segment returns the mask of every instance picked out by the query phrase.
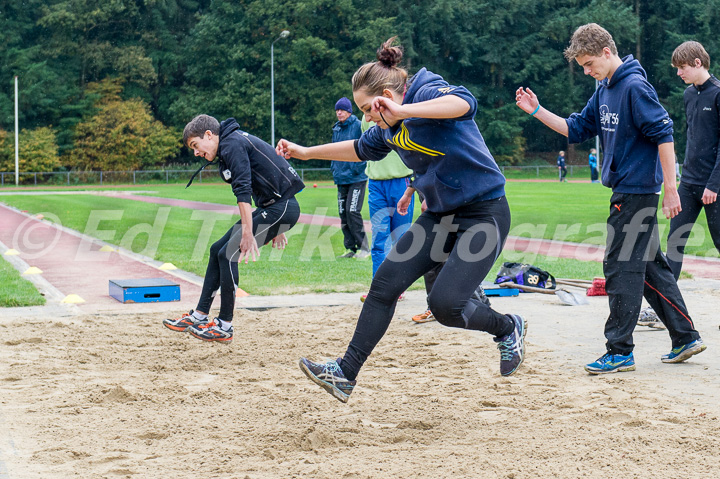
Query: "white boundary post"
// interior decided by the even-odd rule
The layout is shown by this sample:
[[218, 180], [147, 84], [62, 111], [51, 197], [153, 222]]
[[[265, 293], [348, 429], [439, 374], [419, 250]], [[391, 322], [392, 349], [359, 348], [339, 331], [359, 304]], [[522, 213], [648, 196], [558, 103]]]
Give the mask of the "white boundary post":
[[14, 76], [15, 90], [15, 183], [17, 187], [19, 184], [19, 139], [18, 128], [19, 124], [18, 113], [18, 76]]

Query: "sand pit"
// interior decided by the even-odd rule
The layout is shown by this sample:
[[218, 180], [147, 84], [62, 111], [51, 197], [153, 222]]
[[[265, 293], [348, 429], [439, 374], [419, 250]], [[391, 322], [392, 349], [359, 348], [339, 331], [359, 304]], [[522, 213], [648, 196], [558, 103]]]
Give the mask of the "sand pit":
[[720, 459], [717, 453], [720, 440], [720, 366], [717, 360], [720, 349], [718, 280], [682, 281], [683, 292], [709, 350], [681, 365], [663, 365], [658, 358], [670, 349], [667, 332], [639, 327], [635, 335], [637, 371], [598, 377], [586, 375], [581, 366], [603, 353], [602, 327], [607, 310], [607, 298], [591, 298], [590, 306], [563, 307], [554, 296], [534, 295], [493, 300], [497, 310], [525, 314], [529, 322], [527, 360], [515, 377], [501, 378], [498, 372], [499, 355], [489, 335], [444, 328], [435, 322], [416, 326], [408, 318], [423, 308], [423, 293], [413, 292], [400, 304], [391, 328], [359, 376], [359, 385], [345, 406], [307, 380], [297, 367], [298, 357], [331, 357], [344, 351], [361, 305], [255, 311], [237, 310], [235, 339], [231, 345], [208, 344], [161, 327], [162, 315], [110, 313], [59, 318], [50, 316], [0, 321], [0, 477], [5, 478], [340, 478], [437, 478], [716, 477]]

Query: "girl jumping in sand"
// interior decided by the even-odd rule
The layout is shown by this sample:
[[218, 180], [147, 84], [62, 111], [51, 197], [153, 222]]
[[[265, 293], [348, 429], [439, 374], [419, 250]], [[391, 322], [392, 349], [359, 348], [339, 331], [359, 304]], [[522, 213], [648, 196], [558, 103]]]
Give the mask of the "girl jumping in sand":
[[[392, 37], [377, 50], [377, 61], [360, 66], [352, 79], [354, 101], [368, 120], [376, 123], [358, 139], [304, 148], [283, 138], [277, 145], [277, 152], [286, 158], [352, 161], [379, 161], [394, 149], [415, 175], [413, 186], [426, 197], [427, 208], [394, 247], [375, 275], [347, 351], [341, 359], [318, 363], [302, 358], [299, 366], [309, 378], [343, 402], [347, 402], [356, 382], [359, 371], [388, 328], [399, 296], [420, 277], [441, 262], [446, 262], [427, 300], [439, 323], [446, 326], [488, 332], [494, 336], [501, 354], [500, 373], [505, 376], [513, 374], [523, 361], [526, 322], [521, 316], [500, 314], [471, 296], [499, 256], [510, 227], [510, 213], [504, 190], [505, 180], [488, 149], [474, 119], [478, 102], [465, 87], [449, 85], [442, 77], [423, 68], [411, 78], [399, 65], [403, 53]], [[407, 195], [398, 204], [398, 211], [406, 209], [411, 196]]]

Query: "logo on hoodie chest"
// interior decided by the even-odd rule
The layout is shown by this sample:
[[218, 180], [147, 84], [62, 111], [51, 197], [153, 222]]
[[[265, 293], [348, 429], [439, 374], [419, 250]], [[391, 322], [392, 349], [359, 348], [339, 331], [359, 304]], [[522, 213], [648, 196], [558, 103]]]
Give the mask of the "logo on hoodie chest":
[[602, 130], [610, 132], [615, 132], [615, 128], [619, 122], [619, 114], [610, 112], [608, 105], [601, 105], [600, 110], [600, 118]]
[[404, 122], [402, 122], [400, 131], [394, 135], [392, 139], [388, 139], [387, 141], [396, 146], [402, 149], [410, 151], [416, 151], [431, 156], [443, 156], [446, 154], [422, 146], [412, 141], [408, 130]]

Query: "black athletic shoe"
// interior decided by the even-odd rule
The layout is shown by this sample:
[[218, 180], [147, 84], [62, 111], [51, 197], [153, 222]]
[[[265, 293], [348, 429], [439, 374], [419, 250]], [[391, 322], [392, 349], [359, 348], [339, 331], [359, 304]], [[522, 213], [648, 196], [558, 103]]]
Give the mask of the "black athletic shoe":
[[514, 321], [514, 328], [512, 332], [506, 336], [494, 339], [498, 344], [501, 356], [500, 361], [500, 371], [502, 376], [509, 376], [515, 373], [524, 360], [524, 354], [525, 350], [524, 339], [527, 328], [527, 321], [520, 315], [509, 314], [508, 316]]
[[320, 386], [340, 401], [346, 403], [356, 384], [356, 381], [350, 381], [346, 379], [338, 363], [339, 360], [331, 360], [325, 363], [316, 363], [302, 357], [299, 362], [300, 368], [308, 378]]

